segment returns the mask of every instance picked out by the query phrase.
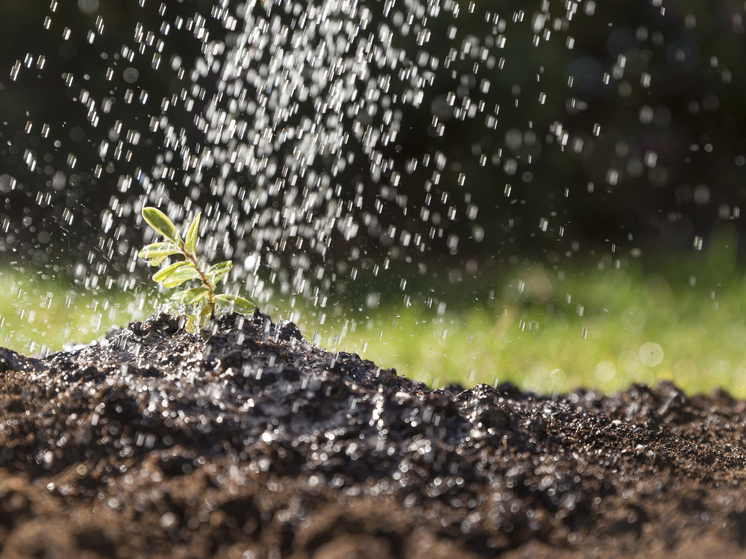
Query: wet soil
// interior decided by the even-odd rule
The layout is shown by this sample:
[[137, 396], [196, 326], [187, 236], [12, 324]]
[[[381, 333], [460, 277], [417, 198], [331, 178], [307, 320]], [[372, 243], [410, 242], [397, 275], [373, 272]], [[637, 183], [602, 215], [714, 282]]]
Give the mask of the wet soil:
[[689, 398], [669, 383], [652, 389], [637, 385], [610, 397], [586, 390], [551, 398], [524, 393], [512, 386], [431, 389], [350, 353], [328, 353], [304, 341], [293, 323], [275, 325], [258, 311], [248, 317], [227, 316], [201, 336], [185, 333], [173, 318], [162, 316], [115, 331], [96, 344], [34, 360], [0, 348], [0, 556], [54, 558], [135, 557], [344, 559], [348, 558], [557, 557], [690, 557], [746, 556], [746, 492], [744, 488], [746, 404], [721, 392]]

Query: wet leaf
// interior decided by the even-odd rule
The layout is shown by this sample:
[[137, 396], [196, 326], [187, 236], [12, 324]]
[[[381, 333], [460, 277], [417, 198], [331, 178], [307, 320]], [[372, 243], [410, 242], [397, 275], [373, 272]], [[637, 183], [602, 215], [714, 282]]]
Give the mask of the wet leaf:
[[162, 281], [163, 285], [166, 287], [175, 287], [183, 283], [192, 279], [199, 279], [199, 272], [192, 266], [184, 266], [178, 269], [170, 276]]
[[173, 299], [188, 305], [196, 303], [200, 301], [206, 297], [209, 291], [207, 287], [204, 286], [178, 292], [171, 297]]
[[224, 273], [228, 271], [232, 268], [232, 261], [224, 261], [210, 267], [208, 271], [208, 275], [214, 275], [218, 273]]
[[153, 281], [157, 282], [161, 282], [170, 277], [178, 271], [186, 266], [194, 267], [192, 263], [187, 261], [179, 261], [164, 268], [157, 272], [153, 277]]
[[198, 213], [190, 224], [185, 237], [186, 250], [192, 254], [196, 252], [197, 237], [199, 229], [199, 224], [201, 213]]
[[142, 211], [142, 215], [145, 220], [153, 229], [166, 238], [175, 243], [178, 243], [179, 237], [175, 226], [165, 214], [156, 208], [152, 207], [145, 207]]
[[228, 294], [220, 294], [215, 297], [216, 302], [229, 307], [232, 305], [234, 311], [240, 314], [245, 314], [251, 312], [256, 306], [250, 301], [240, 296]]
[[178, 291], [171, 295], [170, 299], [179, 302], [183, 302], [183, 300], [186, 295], [192, 289], [188, 289], [186, 290]]
[[167, 256], [180, 253], [181, 252], [176, 244], [169, 242], [158, 242], [146, 246], [141, 249], [137, 255], [141, 258], [148, 259]]
[[148, 245], [139, 251], [138, 257], [148, 260], [151, 266], [157, 266], [167, 257], [176, 254], [180, 254], [181, 252], [176, 245], [170, 242], [161, 242]]
[[213, 313], [213, 309], [208, 304], [200, 310], [199, 315], [199, 328], [202, 329], [206, 327]]
[[212, 280], [214, 284], [217, 284], [220, 279], [232, 269], [232, 261], [224, 261], [214, 265], [208, 270], [207, 275]]

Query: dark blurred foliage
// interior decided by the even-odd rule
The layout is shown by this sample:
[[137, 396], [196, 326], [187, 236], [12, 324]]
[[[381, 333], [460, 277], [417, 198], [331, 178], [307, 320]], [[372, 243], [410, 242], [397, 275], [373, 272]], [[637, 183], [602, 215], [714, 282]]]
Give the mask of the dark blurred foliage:
[[[433, 169], [421, 166], [404, 175], [396, 192], [406, 196], [407, 212], [390, 214], [407, 230], [424, 234], [440, 228], [423, 259], [508, 260], [528, 256], [553, 263], [599, 251], [627, 254], [633, 249], [652, 259], [672, 251], [690, 251], [697, 236], [706, 240], [725, 221], [742, 230], [739, 212], [746, 194], [746, 50], [743, 5], [728, 1], [543, 2], [461, 2], [458, 17], [453, 17], [455, 2], [440, 1], [446, 14], [428, 21], [431, 40], [419, 47], [415, 33], [396, 35], [394, 46], [405, 48], [412, 61], [439, 59], [433, 86], [427, 89], [419, 109], [405, 106], [401, 134], [383, 153], [401, 170], [425, 152], [441, 152], [446, 158], [440, 183], [426, 187]], [[163, 101], [177, 98], [193, 84], [171, 63], [177, 55], [188, 69], [199, 56], [203, 42], [176, 21], [203, 16], [208, 33], [230, 35], [209, 17], [214, 4], [207, 0], [166, 1], [98, 0], [60, 1], [52, 14], [49, 3], [5, 0], [0, 5], [0, 188], [3, 260], [14, 262], [31, 260], [36, 267], [55, 265], [57, 271], [78, 261], [127, 260], [127, 248], [114, 250], [111, 243], [129, 237], [137, 244], [141, 234], [129, 228], [102, 230], [102, 216], [114, 198], [135, 200], [142, 192], [121, 178], [150, 172], [169, 152], [159, 134], [149, 131], [164, 111]], [[343, 260], [353, 245], [372, 255], [390, 250], [392, 239], [363, 235], [332, 247]], [[191, 111], [169, 112], [170, 123], [183, 129], [192, 145], [200, 145], [201, 133], [194, 123], [201, 110], [199, 103]], [[384, 2], [369, 1], [375, 26], [384, 23], [398, 31], [406, 20], [403, 4], [384, 14]], [[344, 188], [370, 181], [368, 166], [358, 162], [338, 177]], [[160, 40], [160, 59], [139, 56], [127, 61], [127, 54], [144, 41], [157, 52]], [[365, 205], [372, 206], [381, 191], [369, 188]], [[199, 83], [208, 96], [212, 94], [210, 76]], [[169, 176], [163, 182], [178, 189], [178, 177]], [[17, 81], [10, 78], [16, 64], [22, 65]], [[459, 237], [458, 251], [448, 242], [451, 235]], [[201, 192], [200, 203], [207, 205], [210, 193]], [[239, 177], [250, 186], [251, 175]]]
[[[456, 60], [457, 72], [448, 88], [461, 99], [467, 96], [500, 104], [499, 125], [491, 135], [479, 119], [448, 123], [445, 136], [433, 142], [428, 111], [421, 111], [421, 129], [414, 128], [401, 143], [416, 152], [425, 141], [440, 147], [466, 176], [466, 185], [480, 213], [479, 223], [485, 230], [482, 248], [505, 255], [547, 253], [551, 261], [595, 249], [640, 249], [652, 260], [671, 250], [691, 250], [695, 237], [707, 238], [722, 222], [734, 220], [740, 229], [739, 210], [746, 196], [744, 76], [743, 7], [729, 2], [710, 3], [690, 2], [666, 3], [665, 16], [655, 2], [598, 3], [592, 16], [583, 17], [589, 3], [582, 4], [567, 31], [554, 29], [551, 20], [543, 28], [552, 30], [552, 36], [532, 47], [532, 23], [507, 28], [503, 70], [495, 73], [489, 95], [480, 95], [474, 82], [463, 84], [463, 77], [474, 64], [474, 57]], [[485, 35], [483, 11], [461, 15], [455, 44], [469, 35]], [[540, 10], [538, 5], [500, 2], [495, 9], [509, 18], [522, 8], [529, 23]], [[445, 28], [431, 44], [448, 45]], [[487, 167], [478, 167], [479, 154], [487, 155]], [[433, 91], [433, 106], [445, 92]], [[561, 146], [562, 132], [568, 133], [567, 145]], [[510, 197], [503, 196], [509, 184]]]
[[[2, 148], [0, 152], [1, 194], [6, 197], [2, 218], [6, 232], [4, 247], [11, 261], [27, 263], [30, 257], [36, 267], [59, 262], [65, 267], [83, 259], [91, 263], [105, 250], [106, 235], [102, 232], [101, 213], [121, 189], [120, 177], [150, 169], [164, 147], [148, 127], [152, 116], [159, 114], [160, 100], [178, 94], [187, 81], [170, 68], [169, 61], [174, 54], [193, 60], [199, 53], [200, 44], [191, 39], [191, 33], [175, 30], [168, 42], [163, 41], [161, 61], [156, 69], [136, 57], [131, 64], [123, 53], [138, 46], [133, 39], [138, 29], [152, 42], [163, 24], [180, 16], [189, 17], [201, 9], [209, 12], [210, 2], [173, 2], [167, 18], [158, 15], [158, 5], [143, 9], [129, 0], [58, 2], [53, 13], [48, 2], [11, 1], [0, 3], [2, 34], [0, 58], [8, 73], [20, 59], [22, 77], [13, 82], [5, 77], [0, 82], [0, 105], [3, 109]], [[32, 171], [25, 158], [30, 152], [38, 158]], [[190, 115], [183, 115], [182, 125], [192, 127]], [[110, 147], [102, 154], [102, 142], [108, 142]], [[51, 21], [50, 29], [45, 29], [47, 16]]]

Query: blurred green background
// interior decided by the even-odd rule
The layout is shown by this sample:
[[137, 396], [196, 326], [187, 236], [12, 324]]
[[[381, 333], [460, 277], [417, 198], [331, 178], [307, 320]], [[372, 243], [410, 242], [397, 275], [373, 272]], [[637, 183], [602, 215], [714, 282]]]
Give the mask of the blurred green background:
[[[458, 292], [443, 284], [424, 299], [408, 298], [400, 304], [379, 304], [376, 291], [317, 309], [296, 298], [269, 300], [259, 306], [276, 320], [291, 319], [300, 325], [304, 338], [330, 350], [355, 352], [383, 367], [394, 367], [401, 374], [435, 387], [453, 383], [469, 386], [481, 382], [492, 384], [508, 381], [538, 393], [564, 392], [579, 387], [609, 391], [622, 389], [635, 381], [652, 385], [661, 380], [673, 380], [688, 393], [706, 392], [719, 386], [742, 398], [746, 395], [746, 279], [732, 267], [729, 273], [722, 269], [723, 261], [699, 255], [687, 261], [664, 261], [653, 271], [645, 270], [639, 260], [603, 262], [556, 272], [540, 265], [532, 265], [509, 277], [460, 282]], [[39, 354], [102, 337], [108, 328], [147, 318], [167, 297], [144, 285], [137, 296], [117, 291], [80, 292], [61, 282], [8, 271], [0, 273], [0, 304], [4, 310], [0, 316], [0, 344], [22, 352]]]

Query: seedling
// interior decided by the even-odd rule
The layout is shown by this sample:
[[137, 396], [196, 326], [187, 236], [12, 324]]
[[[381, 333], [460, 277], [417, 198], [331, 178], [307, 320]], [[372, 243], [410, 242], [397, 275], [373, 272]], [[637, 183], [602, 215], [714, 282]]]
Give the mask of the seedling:
[[216, 286], [222, 277], [232, 269], [232, 261], [225, 261], [212, 265], [205, 272], [197, 259], [196, 249], [199, 225], [201, 214], [197, 214], [187, 228], [183, 240], [179, 234], [176, 227], [164, 213], [153, 207], [145, 207], [142, 211], [143, 218], [157, 233], [164, 237], [166, 241], [150, 244], [140, 250], [138, 256], [148, 261], [151, 266], [160, 266], [168, 256], [182, 255], [184, 259], [163, 267], [153, 275], [153, 280], [168, 288], [176, 287], [188, 281], [199, 280], [202, 285], [174, 293], [172, 299], [185, 305], [194, 312], [187, 313], [187, 331], [195, 332], [204, 327], [215, 314], [216, 308], [232, 309], [236, 312], [243, 314], [250, 312], [254, 306], [248, 299], [230, 294], [216, 294]]

